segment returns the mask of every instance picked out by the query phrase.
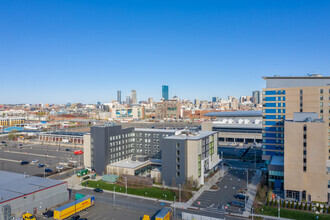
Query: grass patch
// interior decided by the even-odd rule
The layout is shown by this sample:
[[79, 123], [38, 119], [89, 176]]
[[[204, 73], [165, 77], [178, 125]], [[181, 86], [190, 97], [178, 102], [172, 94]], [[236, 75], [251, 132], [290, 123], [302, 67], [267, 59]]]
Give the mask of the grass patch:
[[[317, 219], [322, 220], [328, 220], [330, 219], [330, 215], [322, 214], [315, 215], [317, 214], [313, 213], [301, 211], [288, 209], [283, 209], [281, 208], [280, 212], [280, 216], [284, 218], [296, 219], [303, 220], [315, 220], [317, 215], [320, 218]], [[257, 208], [255, 211], [255, 213], [262, 214], [272, 216], [278, 217], [278, 208], [266, 206], [262, 206], [264, 207]], [[262, 211], [261, 209], [263, 209], [263, 213]]]
[[[147, 197], [165, 200], [173, 201], [174, 199], [175, 194], [173, 190], [157, 187], [138, 187], [140, 188], [127, 187], [127, 193], [130, 194], [134, 195]], [[121, 185], [116, 184], [112, 184], [101, 181], [90, 181], [89, 179], [88, 183], [88, 187], [97, 188], [99, 188], [110, 191], [114, 191], [114, 187], [116, 187], [116, 192], [126, 193], [125, 188], [125, 187]], [[85, 186], [87, 181], [82, 183], [83, 186]]]

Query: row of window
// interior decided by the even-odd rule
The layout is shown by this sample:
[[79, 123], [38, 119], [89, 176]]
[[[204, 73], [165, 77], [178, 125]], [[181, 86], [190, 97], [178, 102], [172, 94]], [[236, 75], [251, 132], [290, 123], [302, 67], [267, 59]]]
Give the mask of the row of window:
[[263, 101], [286, 101], [286, 97], [284, 96], [276, 96], [274, 97], [265, 97], [264, 96]]
[[264, 106], [262, 107], [286, 107], [286, 103], [266, 103], [262, 105]]
[[262, 109], [263, 113], [286, 113], [286, 109], [263, 109], [263, 111]]
[[264, 90], [263, 95], [285, 95], [286, 94], [285, 90], [277, 90], [275, 91], [265, 91]]
[[263, 121], [263, 125], [281, 125], [279, 126], [284, 125], [284, 121], [283, 120], [281, 121]]
[[276, 119], [285, 120], [285, 115], [266, 115], [262, 118], [265, 119]]

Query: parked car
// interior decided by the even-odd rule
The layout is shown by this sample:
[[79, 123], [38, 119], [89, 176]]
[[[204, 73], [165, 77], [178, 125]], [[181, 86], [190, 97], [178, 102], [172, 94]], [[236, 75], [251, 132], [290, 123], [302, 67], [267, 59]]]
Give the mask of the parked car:
[[31, 163], [34, 164], [39, 162], [39, 160], [35, 159], [36, 160], [32, 160]]
[[54, 216], [54, 212], [50, 210], [49, 210], [43, 213], [43, 215], [44, 217], [49, 218]]
[[103, 190], [99, 188], [97, 188], [93, 189], [94, 192], [98, 192], [102, 193], [103, 191]]
[[61, 170], [64, 168], [64, 167], [60, 165], [61, 166], [57, 166], [56, 169]]
[[42, 168], [46, 166], [44, 164], [40, 164], [39, 163], [38, 168]]
[[236, 201], [233, 201], [229, 203], [230, 206], [234, 206], [240, 208], [244, 208], [244, 204]]
[[[236, 199], [245, 200], [245, 197], [247, 196], [240, 194], [238, 194], [234, 196]], [[247, 198], [248, 200], [248, 197]]]
[[71, 220], [79, 220], [80, 218], [80, 216], [78, 215], [71, 217]]
[[23, 165], [27, 165], [31, 162], [27, 161], [21, 161], [20, 164]]
[[3, 141], [1, 143], [5, 144], [7, 142]]
[[79, 218], [79, 220], [89, 220], [86, 218]]
[[70, 151], [72, 150], [67, 148], [66, 151]]
[[46, 171], [44, 172], [49, 172], [47, 173], [53, 172], [53, 170], [48, 168], [44, 170]]

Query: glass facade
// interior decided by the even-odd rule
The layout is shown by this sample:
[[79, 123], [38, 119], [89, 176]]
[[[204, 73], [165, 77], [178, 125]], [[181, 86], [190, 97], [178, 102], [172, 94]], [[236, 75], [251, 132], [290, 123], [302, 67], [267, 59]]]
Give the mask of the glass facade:
[[162, 98], [164, 98], [164, 100], [169, 100], [169, 89], [167, 85], [163, 85], [162, 88]]

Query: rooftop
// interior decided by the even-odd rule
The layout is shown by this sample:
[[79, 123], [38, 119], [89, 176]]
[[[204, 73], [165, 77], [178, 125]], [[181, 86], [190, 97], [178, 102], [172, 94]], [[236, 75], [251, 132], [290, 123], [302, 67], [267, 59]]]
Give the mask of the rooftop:
[[168, 133], [169, 132], [173, 132], [173, 133], [179, 130], [173, 129], [161, 129], [157, 128], [159, 129], [149, 128], [136, 128], [133, 130], [138, 131], [153, 132], [164, 132]]
[[24, 196], [24, 195], [28, 194], [49, 188], [57, 185], [64, 184], [65, 182], [57, 180], [32, 176], [27, 176], [27, 175], [10, 172], [4, 171], [0, 171], [0, 204], [9, 200]]
[[193, 140], [197, 140], [201, 139], [205, 137], [207, 137], [216, 133], [218, 132], [216, 131], [202, 131], [196, 132], [182, 131], [178, 134], [177, 134], [163, 138], [166, 139], [182, 139]]
[[207, 113], [204, 115], [202, 116], [217, 117], [262, 117], [262, 111], [228, 111], [224, 112], [211, 112]]
[[139, 160], [133, 161], [132, 160], [128, 158], [129, 159], [125, 159], [108, 165], [110, 166], [117, 167], [130, 168], [134, 169], [139, 167], [142, 166], [146, 165], [151, 162], [148, 160], [143, 162], [137, 161]]
[[272, 156], [272, 158], [270, 164], [270, 165], [277, 166], [284, 166], [284, 157], [282, 156]]

